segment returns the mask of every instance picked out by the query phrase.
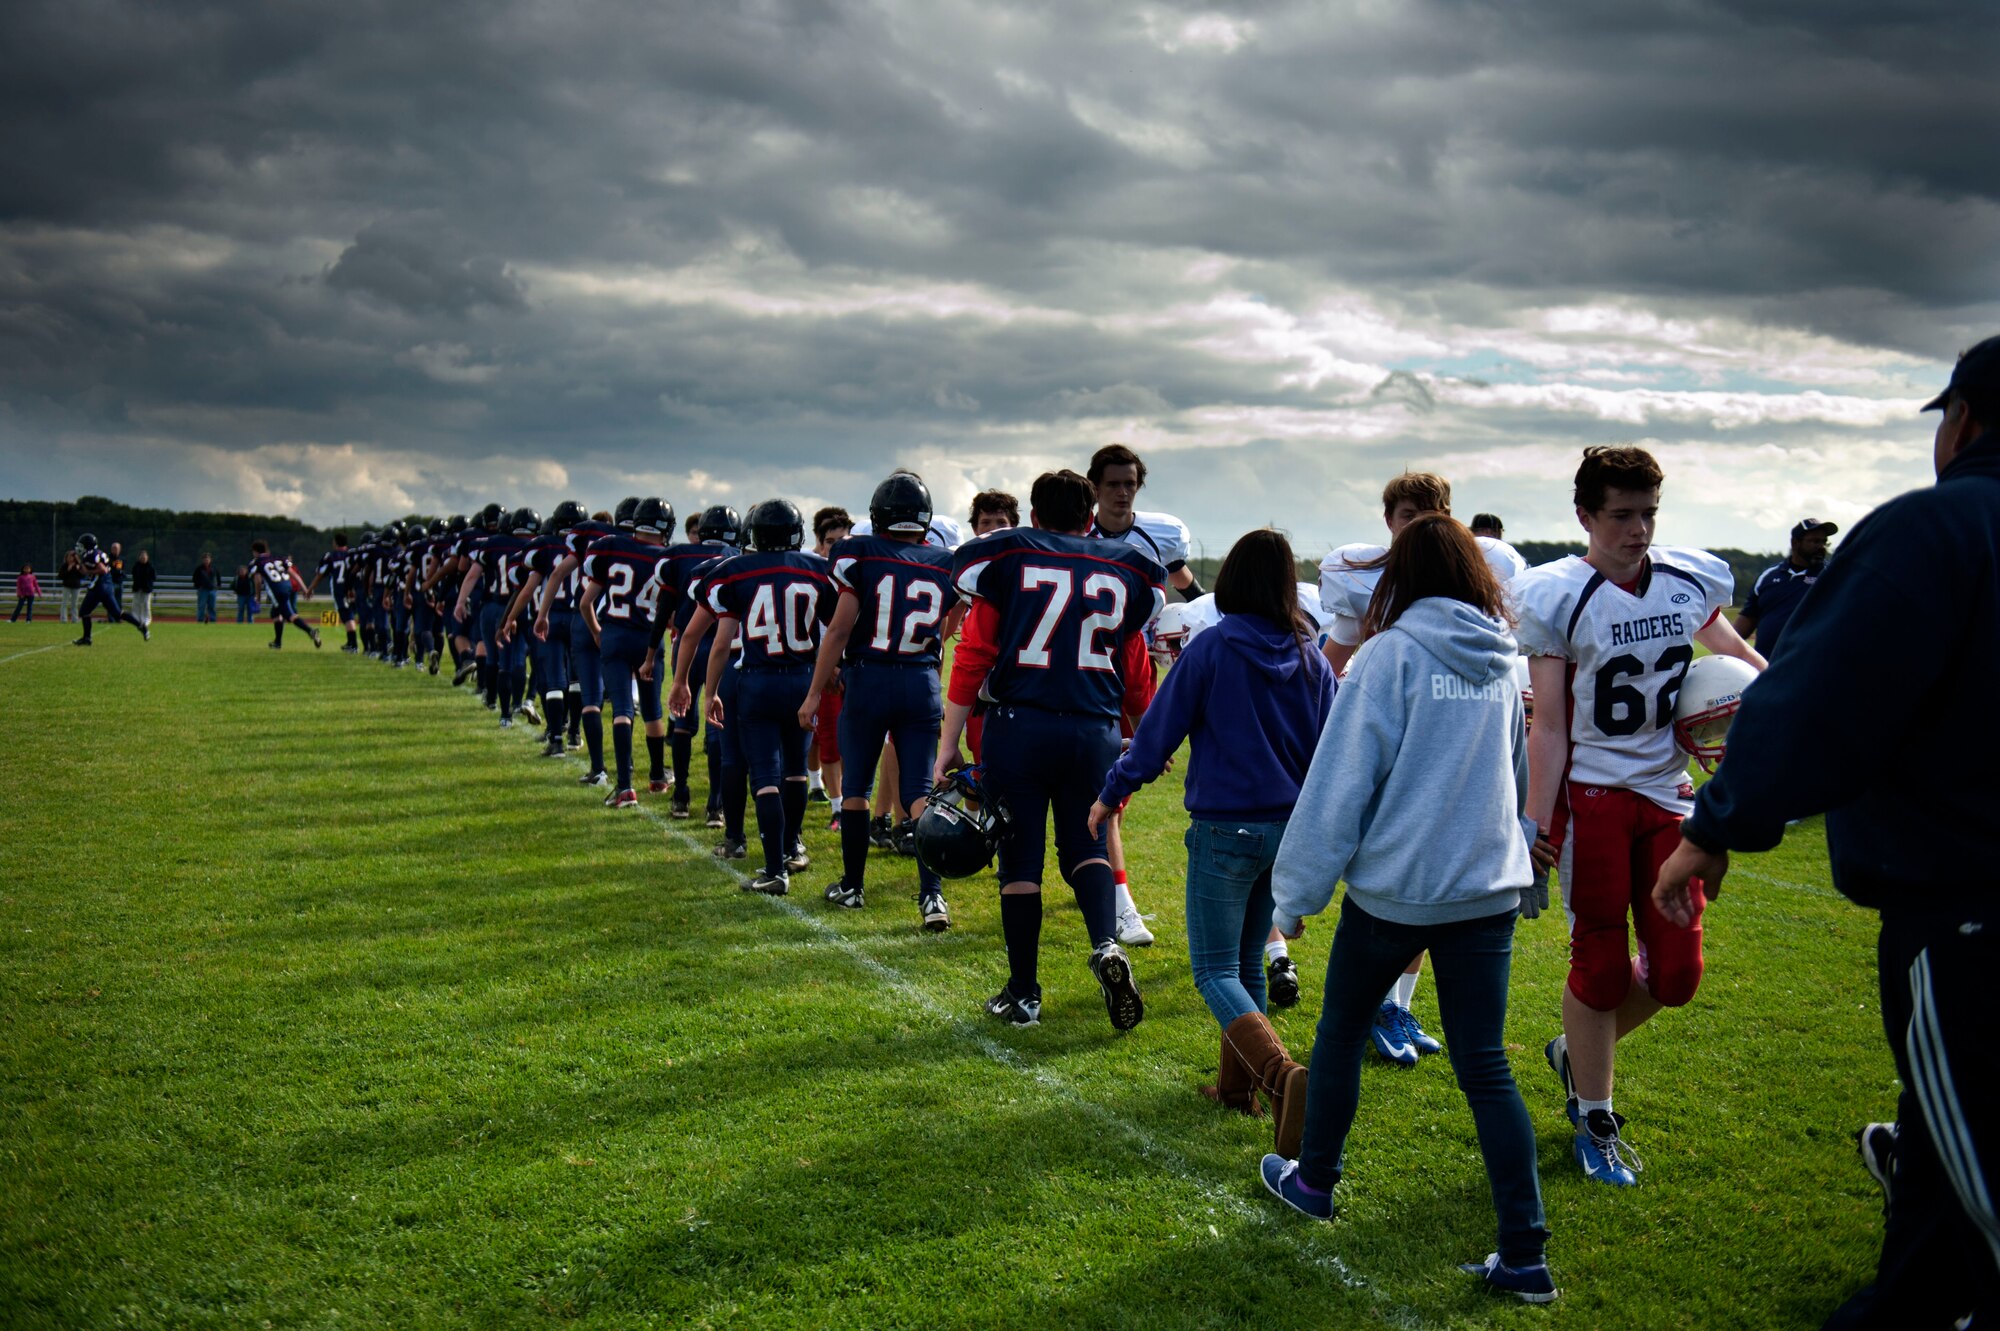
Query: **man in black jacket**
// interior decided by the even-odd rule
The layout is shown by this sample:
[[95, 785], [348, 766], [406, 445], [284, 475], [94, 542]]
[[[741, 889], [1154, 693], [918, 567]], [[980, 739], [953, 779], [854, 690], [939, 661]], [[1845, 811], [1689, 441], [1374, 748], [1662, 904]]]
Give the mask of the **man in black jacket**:
[[[1661, 869], [1654, 900], [1671, 919], [1690, 921], [1718, 889], [1732, 849], [1760, 852], [1778, 844], [1787, 821], [1825, 810], [1833, 881], [1842, 894], [1882, 916], [1878, 955], [1884, 1021], [1900, 1080], [1899, 1123], [1863, 1140], [1864, 1153], [1894, 1144], [1882, 1177], [1891, 1202], [1876, 1280], [1841, 1307], [1827, 1325], [1840, 1328], [1985, 1326], [2000, 1314], [2000, 1003], [2000, 764], [2000, 713], [1991, 700], [2000, 652], [2000, 336], [1964, 352], [1945, 391], [1925, 408], [1943, 410], [1935, 441], [1936, 486], [1890, 500], [1858, 524], [1792, 619], [1767, 671], [1748, 692], [1728, 736], [1728, 756], [1683, 825], [1683, 843]], [[1868, 691], [1866, 722], [1854, 715], [1856, 655], [1896, 625], [1924, 624], [1925, 641], [1900, 654], [1895, 687]]]

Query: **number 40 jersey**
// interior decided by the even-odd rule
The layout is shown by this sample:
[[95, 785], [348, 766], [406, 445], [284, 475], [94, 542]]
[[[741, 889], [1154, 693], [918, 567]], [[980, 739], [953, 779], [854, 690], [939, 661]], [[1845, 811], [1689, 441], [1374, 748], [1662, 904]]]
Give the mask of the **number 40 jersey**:
[[815, 662], [822, 628], [832, 614], [835, 598], [827, 560], [813, 553], [791, 551], [748, 552], [730, 558], [702, 575], [700, 589], [708, 607], [715, 616], [737, 619], [742, 653], [736, 664], [740, 669], [811, 666]]
[[[1693, 788], [1673, 731], [1676, 698], [1694, 656], [1693, 639], [1733, 598], [1731, 567], [1714, 555], [1694, 550], [1654, 547], [1630, 588], [1611, 582], [1584, 559], [1573, 555], [1523, 572], [1507, 589], [1518, 617], [1517, 640], [1526, 654], [1559, 658], [1570, 662], [1569, 780], [1583, 785], [1630, 789], [1683, 816], [1692, 811]], [[1542, 716], [1558, 715], [1542, 701]]]

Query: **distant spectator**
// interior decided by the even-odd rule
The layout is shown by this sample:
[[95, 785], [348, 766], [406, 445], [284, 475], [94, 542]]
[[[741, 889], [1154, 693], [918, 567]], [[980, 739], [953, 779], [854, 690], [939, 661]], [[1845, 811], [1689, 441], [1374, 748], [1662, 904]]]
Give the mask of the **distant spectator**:
[[1018, 501], [1012, 494], [996, 490], [982, 491], [973, 498], [969, 515], [972, 534], [978, 537], [990, 531], [1018, 527], [1020, 520]]
[[60, 623], [70, 623], [76, 621], [81, 594], [82, 570], [80, 559], [72, 549], [65, 553], [59, 567], [59, 579], [62, 590], [60, 609]]
[[41, 594], [39, 583], [34, 573], [32, 563], [24, 563], [16, 582], [17, 602], [9, 622], [19, 620], [25, 612], [27, 622], [32, 624], [34, 602]]
[[1486, 537], [1497, 540], [1504, 539], [1504, 524], [1498, 516], [1490, 513], [1474, 514], [1470, 524], [1470, 530], [1475, 537]]
[[1765, 570], [1757, 579], [1750, 596], [1733, 622], [1738, 634], [1749, 640], [1754, 632], [1756, 647], [1768, 660], [1786, 624], [1824, 569], [1830, 537], [1838, 532], [1837, 524], [1806, 517], [1791, 529], [1789, 558]]
[[149, 626], [153, 616], [153, 600], [157, 577], [157, 567], [151, 562], [149, 552], [141, 551], [133, 570], [133, 588], [137, 606], [137, 614], [142, 623]]
[[[699, 538], [700, 509], [689, 514], [684, 524], [685, 540], [690, 543], [698, 542]], [[609, 520], [602, 515], [599, 515], [599, 520]]]
[[109, 546], [111, 573], [115, 589], [122, 601], [126, 570], [122, 556], [122, 543], [114, 542]]
[[236, 623], [254, 623], [257, 616], [257, 608], [252, 580], [247, 565], [240, 565], [233, 583], [233, 588], [237, 601], [237, 610]]
[[217, 618], [217, 594], [219, 583], [219, 572], [214, 568], [211, 554], [204, 554], [201, 561], [192, 572], [192, 580], [197, 599], [197, 622], [202, 623], [214, 623]]

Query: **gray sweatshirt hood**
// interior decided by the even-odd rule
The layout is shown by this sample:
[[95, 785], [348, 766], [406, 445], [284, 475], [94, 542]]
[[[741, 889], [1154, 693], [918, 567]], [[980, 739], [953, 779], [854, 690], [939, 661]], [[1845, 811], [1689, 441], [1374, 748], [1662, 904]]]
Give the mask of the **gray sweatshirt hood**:
[[1505, 625], [1464, 602], [1452, 598], [1432, 597], [1415, 601], [1399, 616], [1391, 630], [1410, 634], [1447, 669], [1475, 685], [1486, 685], [1512, 673], [1519, 646]]

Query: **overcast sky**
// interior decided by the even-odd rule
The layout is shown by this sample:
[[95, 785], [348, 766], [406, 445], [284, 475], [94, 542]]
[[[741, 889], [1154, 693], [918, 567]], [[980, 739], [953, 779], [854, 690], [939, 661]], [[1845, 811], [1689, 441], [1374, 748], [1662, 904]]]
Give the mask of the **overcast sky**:
[[1141, 506], [1179, 513], [1213, 555], [1246, 528], [1272, 521], [1311, 547], [1378, 533], [1380, 484], [1407, 464], [1451, 478], [1460, 514], [1496, 509], [1516, 537], [1569, 537], [1568, 480], [1585, 443], [1644, 440], [1669, 471], [1661, 540], [1773, 548], [1800, 515], [1847, 520], [1928, 478], [1931, 421], [1915, 411], [1943, 382], [1955, 352], [2000, 327], [2000, 28], [1987, 4], [1818, 0], [1736, 5], [1444, 4], [881, 3], [212, 4], [13, 0], [0, 27], [0, 494], [280, 512], [317, 522], [652, 491], [688, 508], [774, 496], [859, 507], [895, 464], [923, 472], [942, 510], [1122, 439], [1151, 464]]

